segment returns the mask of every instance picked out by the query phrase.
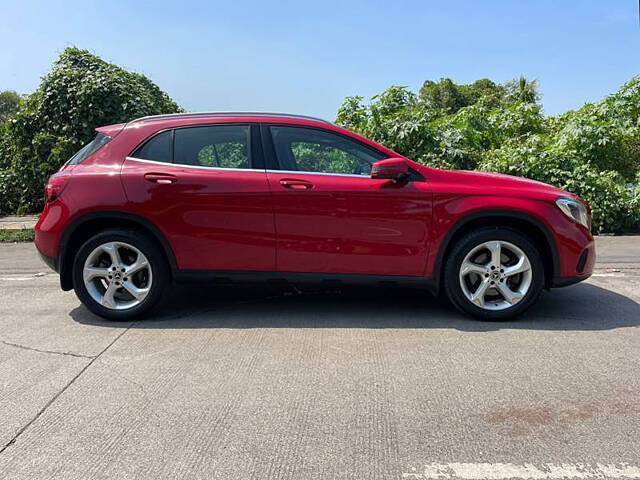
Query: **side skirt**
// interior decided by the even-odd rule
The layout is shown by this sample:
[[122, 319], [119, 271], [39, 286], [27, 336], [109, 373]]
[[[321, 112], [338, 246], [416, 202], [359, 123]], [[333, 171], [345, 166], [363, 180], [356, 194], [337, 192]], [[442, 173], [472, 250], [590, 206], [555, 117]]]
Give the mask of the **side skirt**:
[[438, 292], [438, 284], [434, 279], [416, 276], [373, 275], [355, 274], [336, 274], [314, 273], [249, 271], [243, 272], [194, 270], [178, 270], [173, 273], [176, 283], [209, 283], [226, 285], [231, 284], [265, 283], [274, 284], [317, 284], [329, 286], [350, 285], [376, 285], [410, 287], [426, 289], [436, 296]]

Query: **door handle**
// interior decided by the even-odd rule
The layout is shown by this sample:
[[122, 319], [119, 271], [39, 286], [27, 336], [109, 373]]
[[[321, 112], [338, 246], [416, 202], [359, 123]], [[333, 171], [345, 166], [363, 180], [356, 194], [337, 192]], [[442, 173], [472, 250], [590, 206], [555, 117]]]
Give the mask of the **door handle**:
[[280, 179], [280, 183], [283, 187], [288, 188], [294, 190], [309, 190], [313, 188], [313, 184], [309, 182], [301, 180], [291, 179]]
[[153, 183], [162, 184], [169, 184], [177, 182], [178, 179], [174, 175], [161, 173], [148, 173], [144, 175], [145, 180]]

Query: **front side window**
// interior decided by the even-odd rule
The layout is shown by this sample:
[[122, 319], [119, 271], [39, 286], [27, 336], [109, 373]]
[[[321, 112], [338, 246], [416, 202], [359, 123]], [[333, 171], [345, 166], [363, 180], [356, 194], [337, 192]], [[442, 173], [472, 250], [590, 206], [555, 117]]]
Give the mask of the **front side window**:
[[270, 129], [278, 161], [281, 169], [293, 171], [361, 175], [366, 176], [370, 175], [371, 165], [375, 162], [386, 157], [386, 155], [349, 138], [330, 132], [312, 128], [285, 126], [271, 126]]
[[217, 125], [213, 126], [192, 127], [176, 129], [174, 133], [174, 163], [179, 164], [220, 168], [240, 168], [247, 169], [251, 168], [250, 155], [250, 127], [246, 125]]
[[105, 145], [112, 139], [108, 136], [101, 133], [98, 133], [91, 142], [90, 142], [77, 152], [68, 162], [69, 165], [79, 164], [92, 155]]
[[154, 136], [137, 149], [131, 156], [138, 159], [151, 160], [166, 163], [171, 163], [171, 151], [172, 131], [164, 131]]

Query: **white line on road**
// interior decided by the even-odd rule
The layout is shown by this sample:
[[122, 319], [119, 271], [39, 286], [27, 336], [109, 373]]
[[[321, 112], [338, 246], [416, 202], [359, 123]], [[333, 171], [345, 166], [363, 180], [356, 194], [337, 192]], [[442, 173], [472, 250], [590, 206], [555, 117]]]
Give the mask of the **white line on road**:
[[591, 464], [582, 463], [560, 464], [543, 464], [535, 465], [527, 463], [521, 465], [510, 463], [451, 463], [445, 464], [433, 463], [425, 466], [422, 472], [403, 473], [402, 477], [406, 479], [425, 480], [501, 480], [511, 479], [532, 480], [584, 480], [607, 479], [640, 479], [640, 468], [626, 463], [618, 464], [603, 464], [599, 463]]

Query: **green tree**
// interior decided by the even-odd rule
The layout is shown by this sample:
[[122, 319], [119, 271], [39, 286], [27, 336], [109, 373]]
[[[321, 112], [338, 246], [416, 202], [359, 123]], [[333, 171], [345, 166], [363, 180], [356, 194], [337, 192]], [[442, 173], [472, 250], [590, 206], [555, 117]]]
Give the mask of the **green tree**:
[[20, 108], [12, 117], [5, 129], [0, 150], [0, 193], [3, 200], [0, 205], [3, 211], [36, 211], [41, 208], [43, 186], [47, 178], [61, 166], [70, 156], [95, 135], [94, 127], [123, 122], [147, 115], [178, 112], [181, 108], [144, 75], [129, 72], [86, 51], [68, 47], [54, 64], [50, 73], [44, 77], [38, 89], [22, 101]]
[[523, 76], [522, 76], [505, 84], [505, 88], [507, 97], [511, 102], [536, 103], [541, 99], [538, 91], [538, 84], [537, 80], [529, 80]]
[[450, 78], [442, 78], [437, 83], [429, 80], [425, 81], [419, 93], [420, 98], [431, 106], [435, 108], [441, 109], [449, 113], [453, 113], [457, 111], [461, 108], [467, 105], [462, 90]]
[[0, 91], [0, 122], [4, 122], [10, 115], [18, 111], [19, 104], [20, 100], [20, 96], [17, 92], [10, 90]]
[[443, 78], [436, 82], [429, 80], [424, 82], [419, 92], [419, 97], [425, 104], [434, 109], [440, 109], [447, 113], [455, 113], [462, 108], [473, 105], [483, 99], [486, 103], [490, 103], [496, 105], [504, 100], [506, 91], [504, 86], [495, 84], [494, 82], [488, 79], [480, 79], [470, 84], [457, 84], [448, 78]]

